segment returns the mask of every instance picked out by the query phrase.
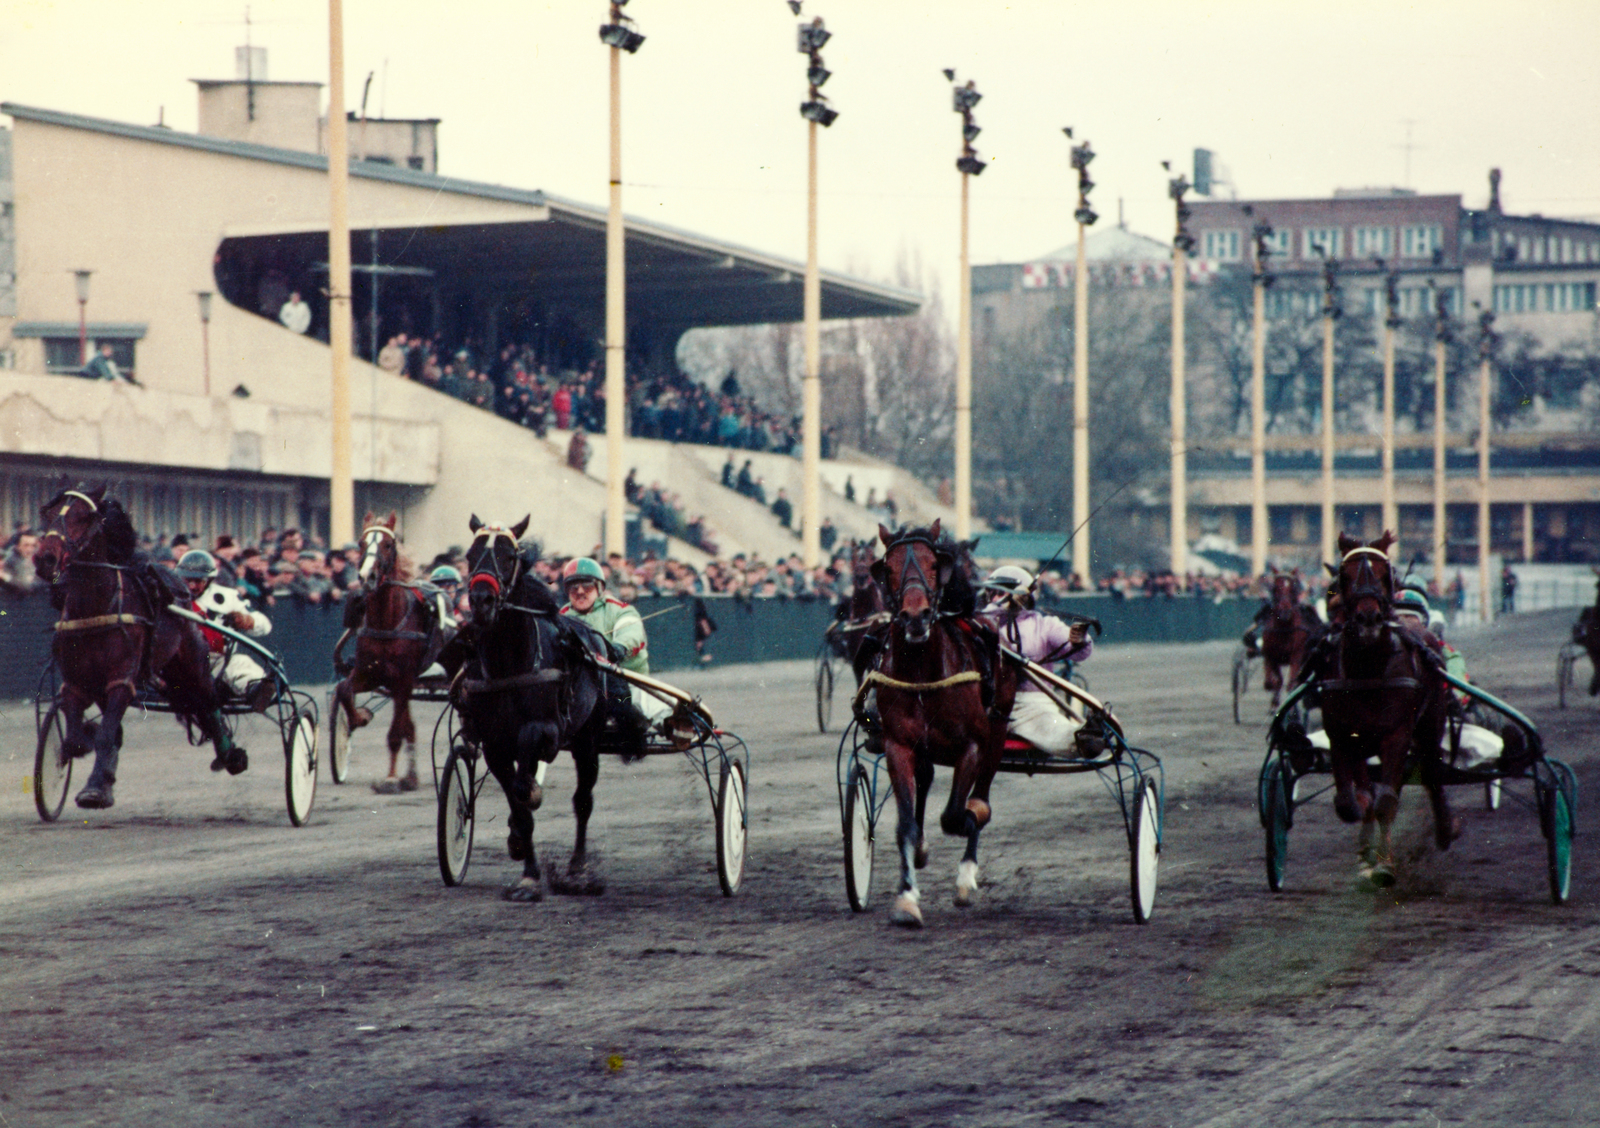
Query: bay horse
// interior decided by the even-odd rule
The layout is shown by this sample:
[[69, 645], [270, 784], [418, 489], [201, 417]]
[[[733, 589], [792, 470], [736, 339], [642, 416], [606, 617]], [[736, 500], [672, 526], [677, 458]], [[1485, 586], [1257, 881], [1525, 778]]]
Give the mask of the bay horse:
[[[137, 533], [119, 501], [105, 498], [106, 488], [81, 487], [63, 490], [40, 508], [43, 532], [35, 561], [39, 576], [52, 585], [51, 600], [59, 614], [51, 651], [62, 681], [58, 702], [66, 724], [63, 755], [82, 756], [93, 750], [96, 761], [86, 784], [74, 798], [80, 809], [106, 809], [113, 806], [124, 715], [146, 684], [158, 687], [181, 721], [211, 742], [216, 753], [211, 769], [237, 775], [249, 766], [246, 749], [234, 744], [221, 715], [218, 693], [210, 672], [209, 649], [197, 625], [161, 611], [172, 602], [188, 605], [192, 598], [175, 576], [155, 567], [137, 551]], [[85, 723], [84, 712], [92, 704], [102, 711], [99, 724]]]
[[[1373, 886], [1382, 887], [1395, 883], [1389, 835], [1399, 804], [1399, 794], [1413, 756], [1432, 807], [1437, 848], [1445, 850], [1459, 833], [1459, 823], [1451, 815], [1443, 787], [1441, 747], [1449, 699], [1435, 640], [1426, 632], [1401, 623], [1392, 613], [1396, 578], [1387, 553], [1396, 538], [1388, 532], [1367, 546], [1341, 532], [1337, 586], [1343, 622], [1327, 634], [1306, 667], [1320, 679], [1323, 723], [1328, 736], [1335, 787], [1335, 811], [1344, 822], [1362, 823], [1359, 839], [1360, 877]], [[1372, 779], [1367, 760], [1379, 758], [1378, 779]]]
[[942, 536], [939, 520], [926, 528], [903, 528], [893, 533], [879, 525], [885, 555], [872, 564], [872, 573], [882, 587], [891, 619], [875, 666], [865, 681], [876, 686], [882, 736], [898, 816], [896, 838], [901, 864], [900, 889], [889, 916], [892, 923], [912, 928], [923, 925], [915, 870], [927, 863], [921, 819], [936, 764], [954, 769], [951, 793], [939, 821], [945, 835], [966, 837], [966, 849], [957, 869], [955, 904], [970, 905], [978, 886], [977, 847], [980, 833], [990, 819], [989, 792], [1000, 763], [1017, 682], [1016, 669], [995, 660], [991, 642], [973, 620], [974, 602], [962, 546]]
[[1313, 609], [1302, 602], [1305, 587], [1300, 573], [1297, 569], [1291, 573], [1275, 572], [1272, 579], [1271, 612], [1261, 633], [1260, 642], [1264, 673], [1264, 689], [1271, 692], [1273, 710], [1278, 706], [1285, 683], [1284, 667], [1288, 667], [1288, 684], [1296, 683], [1311, 640], [1322, 626]]
[[[371, 722], [373, 713], [356, 705], [355, 696], [383, 688], [392, 702], [393, 713], [386, 737], [390, 757], [388, 777], [373, 788], [382, 795], [417, 790], [416, 732], [409, 705], [416, 680], [440, 654], [447, 640], [438, 611], [427, 594], [410, 581], [410, 566], [401, 554], [395, 532], [397, 516], [393, 511], [381, 522], [369, 512], [364, 516], [361, 540], [363, 555], [359, 570], [363, 593], [346, 608], [346, 627], [356, 629], [356, 656], [352, 671], [335, 686], [334, 708], [344, 710], [351, 733]], [[396, 776], [401, 745], [406, 747], [408, 770], [405, 776]]]
[[527, 517], [511, 527], [483, 523], [473, 514], [469, 526], [475, 537], [467, 553], [470, 621], [456, 642], [470, 657], [451, 690], [467, 738], [481, 748], [488, 768], [499, 782], [510, 806], [508, 855], [525, 866], [521, 878], [503, 892], [507, 901], [532, 902], [542, 899], [541, 877], [532, 840], [538, 765], [553, 761], [562, 747], [571, 750], [578, 777], [572, 801], [576, 823], [575, 842], [565, 875], [552, 874], [551, 887], [557, 893], [597, 894], [604, 891], [603, 879], [590, 871], [585, 841], [599, 767], [598, 745], [606, 720], [603, 674], [588, 655], [605, 652], [605, 641], [584, 625], [560, 614], [560, 601], [533, 572], [539, 549], [518, 544], [530, 521]]

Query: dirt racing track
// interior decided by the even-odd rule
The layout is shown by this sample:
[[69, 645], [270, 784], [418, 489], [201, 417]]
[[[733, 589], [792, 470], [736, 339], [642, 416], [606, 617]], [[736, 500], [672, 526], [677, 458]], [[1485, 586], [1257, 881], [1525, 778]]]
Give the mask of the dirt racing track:
[[[284, 812], [282, 755], [269, 726], [244, 731], [252, 770], [236, 779], [213, 775], [167, 716], [130, 722], [115, 808], [41, 824], [32, 807], [32, 707], [12, 702], [0, 716], [8, 783], [0, 810], [0, 1125], [398, 1125], [437, 1126], [790, 1124], [819, 1125], [1594, 1125], [1600, 1100], [1600, 941], [1595, 827], [1600, 710], [1581, 690], [1558, 710], [1554, 662], [1572, 614], [1523, 615], [1458, 640], [1476, 680], [1527, 713], [1579, 781], [1571, 902], [1551, 905], [1538, 819], [1511, 801], [1492, 813], [1470, 788], [1451, 792], [1467, 831], [1446, 855], [1431, 848], [1420, 790], [1404, 792], [1399, 886], [1380, 896], [1353, 889], [1354, 835], [1323, 801], [1296, 815], [1284, 892], [1267, 891], [1255, 790], [1267, 726], [1259, 685], [1245, 697], [1245, 724], [1232, 724], [1228, 644], [1102, 647], [1084, 671], [1136, 743], [1160, 754], [1166, 769], [1166, 826], [1154, 919], [1140, 927], [1129, 913], [1128, 846], [1117, 807], [1093, 776], [998, 779], [976, 907], [951, 906], [958, 840], [937, 838], [924, 882], [926, 929], [907, 933], [886, 925], [893, 866], [889, 834], [881, 835], [871, 909], [856, 915], [845, 900], [834, 764], [839, 734], [818, 735], [810, 664], [801, 662], [672, 674], [751, 746], [749, 855], [741, 892], [721, 896], [706, 785], [681, 762], [603, 763], [591, 833], [609, 886], [604, 895], [511, 906], [498, 894], [521, 870], [504, 855], [504, 801], [486, 791], [467, 883], [451, 890], [439, 879], [432, 791], [380, 798], [368, 786], [387, 769], [380, 726], [357, 734], [351, 782], [335, 788], [323, 764], [309, 826], [292, 829]], [[571, 846], [570, 761], [553, 769], [535, 835], [547, 871]]]

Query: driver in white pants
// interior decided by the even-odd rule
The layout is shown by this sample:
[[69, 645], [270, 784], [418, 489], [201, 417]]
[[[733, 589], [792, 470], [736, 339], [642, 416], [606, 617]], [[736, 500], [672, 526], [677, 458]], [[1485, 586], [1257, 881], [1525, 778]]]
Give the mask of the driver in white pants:
[[[1089, 658], [1094, 645], [1082, 623], [1069, 627], [1062, 619], [1033, 610], [1033, 578], [1026, 570], [1015, 566], [1001, 566], [991, 571], [982, 588], [994, 597], [981, 613], [1000, 634], [1003, 644], [1041, 666], [1064, 661], [1080, 662]], [[1047, 753], [1066, 753], [1076, 751], [1076, 736], [1085, 719], [1080, 709], [1075, 715], [1064, 712], [1051, 696], [1025, 676], [1020, 679], [1007, 730]]]
[[[237, 589], [216, 582], [217, 566], [211, 554], [202, 550], [194, 550], [184, 554], [174, 569], [190, 589], [194, 610], [240, 633], [257, 638], [271, 634], [271, 622], [267, 616], [255, 610]], [[220, 632], [204, 631], [210, 651], [211, 671], [216, 680], [241, 698], [251, 698], [255, 708], [264, 711], [277, 687], [266, 679], [266, 672], [251, 652], [227, 640]]]

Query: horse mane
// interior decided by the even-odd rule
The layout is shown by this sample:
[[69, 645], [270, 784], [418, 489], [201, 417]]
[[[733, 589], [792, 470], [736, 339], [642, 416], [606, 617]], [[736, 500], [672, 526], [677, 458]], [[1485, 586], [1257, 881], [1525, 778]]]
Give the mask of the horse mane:
[[120, 502], [114, 499], [107, 499], [102, 502], [100, 507], [103, 514], [102, 526], [106, 543], [108, 562], [115, 564], [128, 564], [133, 562], [138, 549], [138, 535], [129, 516]]
[[405, 551], [397, 545], [393, 579], [400, 582], [407, 582], [412, 580], [416, 574], [414, 562]]
[[555, 615], [560, 613], [561, 604], [549, 587], [536, 574], [535, 567], [542, 558], [542, 545], [537, 540], [524, 540], [517, 545], [522, 568], [516, 598], [520, 604], [534, 610]]

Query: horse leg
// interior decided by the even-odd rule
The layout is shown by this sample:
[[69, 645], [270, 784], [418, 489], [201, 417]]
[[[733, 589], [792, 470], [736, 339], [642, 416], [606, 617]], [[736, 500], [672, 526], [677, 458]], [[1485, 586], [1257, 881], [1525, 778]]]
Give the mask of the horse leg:
[[1362, 822], [1370, 806], [1364, 748], [1358, 746], [1352, 749], [1334, 748], [1330, 758], [1335, 784], [1334, 808], [1340, 820], [1347, 823]]
[[1363, 877], [1376, 888], [1388, 888], [1396, 881], [1390, 841], [1391, 828], [1399, 808], [1399, 791], [1403, 782], [1406, 755], [1411, 737], [1409, 730], [1403, 728], [1384, 735], [1380, 743], [1380, 778], [1372, 787], [1373, 801], [1367, 818], [1376, 823], [1377, 839], [1363, 858]]
[[583, 749], [573, 748], [573, 755], [577, 778], [572, 802], [576, 825], [574, 845], [565, 875], [552, 875], [552, 888], [556, 893], [579, 895], [598, 895], [605, 892], [604, 878], [591, 870], [587, 853], [587, 827], [594, 806], [593, 791], [598, 777], [599, 754], [591, 744]]
[[369, 691], [371, 687], [366, 682], [359, 664], [357, 669], [335, 686], [335, 707], [344, 709], [349, 728], [352, 732], [370, 723], [372, 716], [371, 710], [356, 705], [355, 697], [357, 693]]
[[503, 898], [511, 902], [530, 903], [542, 900], [543, 892], [541, 876], [532, 839], [534, 824], [532, 812], [518, 798], [515, 760], [492, 753], [485, 747], [486, 764], [501, 786], [509, 806], [507, 850], [510, 858], [524, 863], [523, 875], [503, 891]]
[[896, 803], [897, 817], [896, 840], [901, 863], [899, 891], [891, 909], [890, 923], [910, 928], [922, 927], [923, 922], [919, 905], [920, 896], [915, 877], [915, 856], [922, 847], [922, 830], [916, 815], [916, 764], [912, 748], [886, 737], [884, 741], [885, 755], [889, 762], [890, 777]]
[[934, 776], [934, 766], [930, 758], [917, 758], [915, 765], [916, 798], [915, 803], [915, 816], [918, 833], [914, 857], [914, 865], [917, 870], [925, 868], [929, 859], [929, 848], [924, 831], [926, 802]]
[[85, 809], [106, 809], [114, 805], [113, 791], [119, 752], [116, 738], [123, 713], [131, 699], [131, 691], [125, 683], [116, 685], [108, 692], [107, 701], [100, 724], [93, 729], [84, 722], [83, 713], [89, 702], [69, 686], [63, 692], [64, 709], [67, 722], [67, 749], [92, 748], [95, 759], [88, 781], [75, 798], [76, 805]]
[[394, 714], [388, 734], [388, 740], [391, 758], [390, 779], [396, 776], [398, 753], [403, 742], [407, 753], [408, 769], [406, 775], [398, 779], [397, 787], [400, 792], [416, 791], [419, 785], [416, 763], [416, 732], [410, 709], [411, 684], [401, 683], [392, 688]]

